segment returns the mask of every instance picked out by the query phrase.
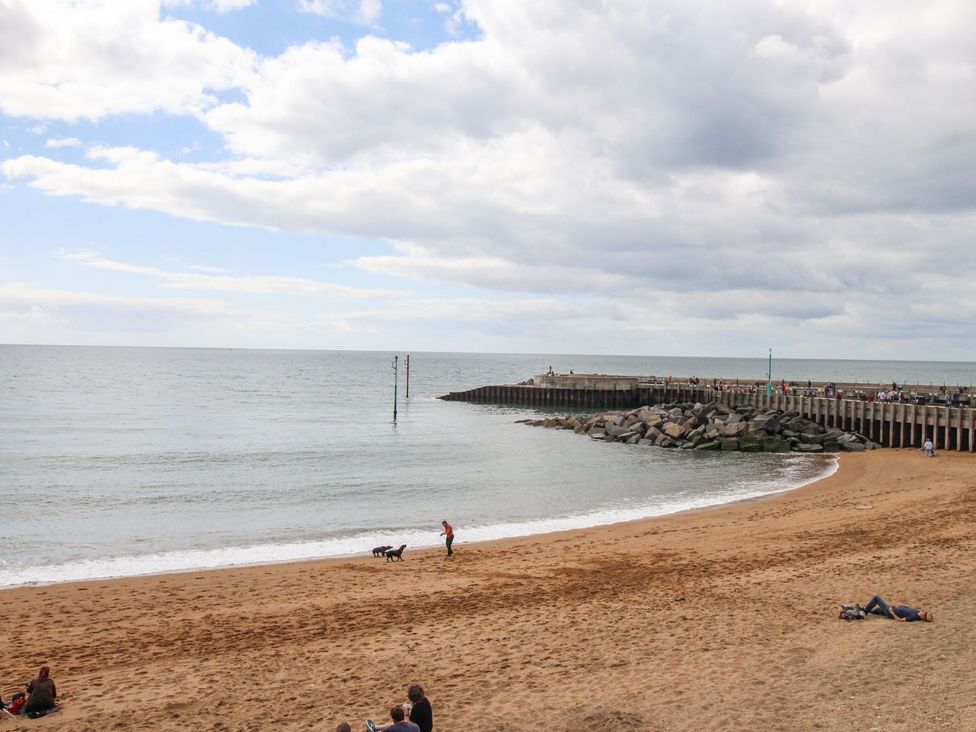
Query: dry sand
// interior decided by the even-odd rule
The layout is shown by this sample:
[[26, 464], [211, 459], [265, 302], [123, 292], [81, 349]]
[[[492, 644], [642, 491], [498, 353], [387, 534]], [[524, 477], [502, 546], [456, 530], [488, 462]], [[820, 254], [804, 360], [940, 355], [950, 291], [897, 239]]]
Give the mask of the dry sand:
[[[366, 717], [381, 718], [411, 680], [425, 685], [435, 710], [435, 730], [883, 730], [976, 729], [976, 585], [976, 512], [976, 457], [944, 453], [933, 461], [914, 451], [887, 450], [843, 456], [837, 474], [797, 491], [726, 507], [595, 529], [460, 547], [449, 562], [440, 551], [410, 552], [399, 565], [366, 557], [0, 591], [3, 690], [7, 692], [49, 662], [65, 707], [61, 714], [35, 721], [0, 721], [0, 729], [121, 730], [329, 730], [346, 718], [360, 731]], [[935, 611], [936, 623], [899, 623], [875, 617], [862, 622], [838, 621], [836, 602], [868, 600], [873, 593]]]

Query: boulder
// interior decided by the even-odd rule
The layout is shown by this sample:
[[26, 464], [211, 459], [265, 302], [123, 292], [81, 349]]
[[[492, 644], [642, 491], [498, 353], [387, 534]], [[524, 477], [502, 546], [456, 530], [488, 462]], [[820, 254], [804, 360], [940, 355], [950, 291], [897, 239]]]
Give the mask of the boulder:
[[[631, 437], [627, 439], [627, 444], [637, 444], [642, 439], [640, 435], [635, 432]], [[620, 440], [623, 440], [623, 436], [621, 436]]]
[[738, 422], [740, 423], [726, 424], [719, 427], [719, 434], [723, 437], [738, 437], [747, 433], [749, 425], [747, 422]]
[[685, 436], [688, 430], [683, 426], [675, 422], [670, 422], [665, 425], [663, 432], [669, 437], [673, 439], [678, 439]]
[[761, 440], [762, 448], [762, 452], [768, 452], [781, 453], [790, 452], [791, 446], [789, 440], [776, 436], [767, 436]]
[[857, 441], [850, 441], [846, 442], [840, 443], [841, 450], [848, 452], [863, 452], [866, 448], [865, 444]]
[[804, 432], [799, 435], [800, 442], [807, 444], [822, 444], [823, 436], [819, 434], [815, 434], [811, 432]]
[[660, 447], [665, 448], [674, 448], [679, 447], [680, 443], [676, 440], [665, 437], [664, 441], [660, 445]]
[[678, 420], [684, 417], [684, 411], [680, 408], [676, 407], [668, 411], [668, 417], [673, 420]]
[[700, 443], [693, 449], [697, 450], [717, 450], [721, 448], [720, 444], [717, 440], [713, 440]]
[[762, 445], [759, 439], [752, 435], [745, 435], [739, 438], [739, 449], [743, 452], [758, 452], [762, 450]]
[[803, 443], [801, 442], [793, 447], [795, 452], [806, 453], [823, 453], [823, 446], [815, 443]]
[[654, 444], [652, 440], [648, 439], [644, 438], [646, 439], [640, 439], [637, 444], [640, 446], [651, 446]]
[[720, 445], [720, 449], [724, 451], [735, 451], [739, 449], [739, 440], [735, 438], [721, 438], [719, 441]]

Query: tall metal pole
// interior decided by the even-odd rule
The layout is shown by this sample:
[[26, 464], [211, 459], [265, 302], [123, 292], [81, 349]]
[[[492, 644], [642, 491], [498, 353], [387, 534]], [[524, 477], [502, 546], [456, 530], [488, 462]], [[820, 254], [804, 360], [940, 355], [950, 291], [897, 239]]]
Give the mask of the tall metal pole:
[[767, 395], [771, 396], [773, 392], [772, 381], [772, 351], [770, 347], [769, 352], [768, 365], [767, 378], [768, 376], [767, 388]]
[[406, 398], [409, 399], [410, 391], [410, 354], [407, 354], [406, 359]]
[[393, 416], [394, 424], [397, 420], [397, 397], [398, 375], [398, 355], [395, 355], [393, 364], [394, 376], [394, 393]]

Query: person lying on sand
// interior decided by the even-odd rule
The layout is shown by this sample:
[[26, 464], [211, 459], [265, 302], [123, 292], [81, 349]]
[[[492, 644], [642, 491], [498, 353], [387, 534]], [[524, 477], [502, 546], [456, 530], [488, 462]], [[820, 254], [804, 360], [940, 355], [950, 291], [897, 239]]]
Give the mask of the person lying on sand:
[[42, 716], [56, 708], [55, 702], [57, 695], [55, 683], [50, 677], [50, 669], [47, 665], [39, 669], [38, 677], [27, 684], [28, 699], [23, 711], [30, 717]]
[[908, 622], [914, 622], [919, 621], [932, 622], [933, 618], [932, 613], [905, 605], [899, 605], [891, 606], [887, 602], [876, 594], [864, 608], [865, 612], [879, 615], [899, 621]]

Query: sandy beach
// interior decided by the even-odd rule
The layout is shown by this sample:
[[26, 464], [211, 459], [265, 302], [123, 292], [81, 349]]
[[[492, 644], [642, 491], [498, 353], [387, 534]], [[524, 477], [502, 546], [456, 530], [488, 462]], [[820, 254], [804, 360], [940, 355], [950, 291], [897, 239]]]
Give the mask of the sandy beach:
[[[113, 730], [332, 730], [345, 719], [358, 731], [367, 717], [384, 720], [411, 680], [423, 683], [434, 708], [435, 730], [838, 730], [976, 730], [976, 672], [974, 666], [976, 595], [976, 457], [946, 453], [928, 460], [917, 451], [884, 450], [843, 456], [837, 474], [806, 487], [769, 498], [663, 518], [537, 537], [466, 546], [461, 526], [453, 561], [440, 550], [407, 552], [399, 565], [367, 557], [6, 590], [1, 592], [3, 658], [0, 679], [5, 698], [47, 662], [63, 699], [63, 712], [44, 720], [0, 723], [6, 729]], [[876, 618], [850, 623], [837, 620], [838, 601], [866, 601], [875, 593], [934, 611], [936, 622], [907, 624]]]

